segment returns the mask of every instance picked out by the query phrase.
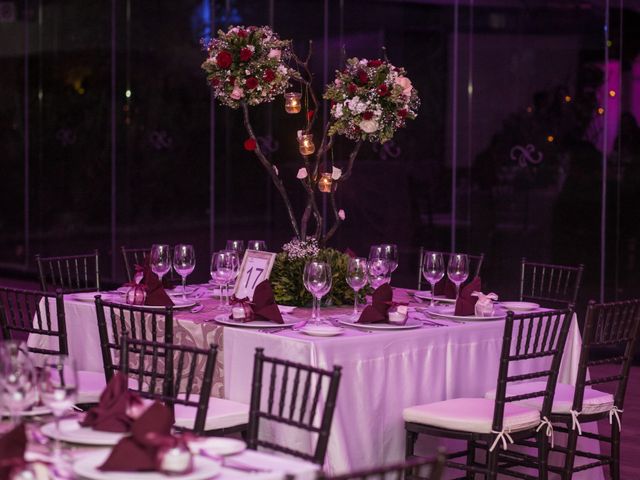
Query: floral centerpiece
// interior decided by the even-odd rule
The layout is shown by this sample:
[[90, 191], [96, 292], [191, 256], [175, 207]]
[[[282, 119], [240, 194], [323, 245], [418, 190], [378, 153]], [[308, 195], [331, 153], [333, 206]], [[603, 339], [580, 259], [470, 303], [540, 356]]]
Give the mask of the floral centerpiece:
[[[346, 284], [345, 277], [349, 256], [325, 246], [348, 216], [344, 209], [339, 208], [335, 191], [351, 177], [355, 162], [363, 142], [383, 143], [392, 139], [397, 130], [405, 126], [406, 120], [415, 118], [419, 102], [418, 94], [404, 70], [391, 64], [387, 59], [349, 59], [344, 69], [337, 72], [335, 80], [325, 88], [324, 97], [332, 102], [330, 117], [321, 130], [319, 148], [314, 144], [313, 135], [319, 103], [312, 85], [313, 76], [309, 68], [312, 46], [310, 41], [306, 58], [302, 61], [292, 50], [290, 41], [281, 39], [268, 27], [231, 26], [206, 44], [207, 58], [202, 65], [215, 98], [229, 108], [241, 108], [248, 138], [243, 141], [245, 150], [252, 152], [264, 168], [283, 200], [295, 238], [277, 258], [270, 277], [278, 303], [305, 305], [311, 300], [302, 283], [302, 274], [305, 261], [312, 256], [330, 261], [333, 275], [333, 288], [327, 299], [331, 304], [338, 305], [353, 301], [353, 292]], [[306, 204], [298, 220], [275, 161], [264, 154], [253, 129], [249, 107], [271, 101], [284, 92], [286, 98], [285, 111], [290, 114], [303, 113], [303, 127], [295, 133], [301, 159], [296, 177], [306, 194]], [[355, 143], [345, 161], [334, 164], [331, 153], [337, 136], [343, 136]], [[325, 218], [319, 206], [318, 195], [327, 195], [331, 219]], [[299, 90], [286, 92], [291, 81], [299, 83]]]

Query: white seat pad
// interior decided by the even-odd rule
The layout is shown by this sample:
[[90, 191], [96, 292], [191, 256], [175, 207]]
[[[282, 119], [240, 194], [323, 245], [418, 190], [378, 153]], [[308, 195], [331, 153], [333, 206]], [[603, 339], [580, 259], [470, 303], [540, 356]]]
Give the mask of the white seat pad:
[[[205, 430], [212, 430], [224, 428], [228, 428], [248, 423], [249, 417], [249, 406], [242, 403], [220, 398], [210, 397], [205, 426]], [[194, 425], [196, 413], [196, 408], [177, 404], [175, 406], [175, 425], [184, 428], [192, 429]]]
[[[614, 399], [611, 394], [599, 391], [592, 388], [586, 387], [584, 391], [583, 406], [580, 413], [587, 415], [597, 413], [608, 412], [614, 406]], [[552, 413], [561, 414], [569, 414], [572, 408], [574, 395], [574, 386], [567, 384], [558, 383], [556, 387], [552, 409]], [[544, 391], [546, 387], [546, 382], [539, 381], [507, 385], [507, 396], [519, 395], [539, 391]], [[515, 402], [538, 410], [542, 409], [543, 397], [536, 397]], [[486, 393], [485, 397], [489, 399], [495, 399], [495, 390]]]
[[[405, 408], [403, 412], [403, 417], [406, 422], [416, 423], [454, 430], [477, 433], [491, 433], [492, 429], [494, 406], [494, 401], [483, 398], [458, 398], [449, 400]], [[540, 422], [539, 412], [535, 409], [524, 406], [512, 404], [505, 404], [503, 427], [506, 432], [514, 432], [536, 427]]]
[[80, 404], [89, 403], [97, 403], [102, 392], [106, 386], [105, 374], [102, 372], [82, 371], [78, 371], [78, 396], [76, 402]]

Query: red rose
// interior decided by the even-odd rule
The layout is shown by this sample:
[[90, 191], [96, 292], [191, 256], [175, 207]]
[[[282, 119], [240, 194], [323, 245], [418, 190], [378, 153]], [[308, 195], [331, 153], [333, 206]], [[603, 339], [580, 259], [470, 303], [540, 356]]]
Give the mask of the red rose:
[[272, 82], [275, 78], [275, 74], [273, 70], [269, 69], [266, 69], [263, 76], [264, 81], [268, 83]]
[[399, 109], [397, 113], [400, 118], [404, 118], [406, 117], [408, 113], [406, 109], [401, 109], [400, 111]]
[[246, 38], [247, 36], [247, 32], [244, 30], [240, 29], [237, 33], [237, 36], [242, 38]]
[[235, 80], [236, 80], [235, 76], [229, 76], [228, 78], [227, 76], [227, 81], [230, 85], [234, 86], [235, 84]]
[[248, 61], [251, 57], [253, 53], [250, 49], [246, 48], [242, 48], [240, 51], [240, 60], [244, 62]]
[[367, 111], [365, 112], [364, 112], [362, 116], [364, 120], [369, 120], [373, 118], [373, 112]]
[[371, 60], [368, 62], [368, 66], [373, 67], [378, 67], [382, 65], [382, 61], [378, 59], [374, 59], [376, 60]]
[[245, 140], [244, 145], [244, 149], [248, 151], [253, 151], [256, 149], [257, 145], [256, 140], [252, 138], [249, 138]]
[[259, 83], [257, 79], [254, 77], [248, 77], [246, 81], [246, 86], [249, 90], [253, 89], [257, 87]]
[[214, 77], [210, 79], [210, 85], [213, 87], [217, 87], [220, 83], [219, 79], [215, 77]]
[[358, 70], [357, 74], [358, 80], [361, 85], [365, 85], [369, 80], [369, 78], [367, 74], [364, 70]]
[[384, 84], [379, 85], [377, 89], [377, 93], [382, 97], [387, 96], [389, 93], [387, 85], [383, 83]]
[[357, 89], [356, 85], [352, 83], [350, 83], [347, 88], [348, 88], [348, 93], [352, 95], [356, 93]]
[[216, 59], [216, 63], [219, 67], [224, 69], [228, 68], [231, 64], [232, 62], [232, 58], [231, 54], [227, 51], [222, 51], [217, 54]]

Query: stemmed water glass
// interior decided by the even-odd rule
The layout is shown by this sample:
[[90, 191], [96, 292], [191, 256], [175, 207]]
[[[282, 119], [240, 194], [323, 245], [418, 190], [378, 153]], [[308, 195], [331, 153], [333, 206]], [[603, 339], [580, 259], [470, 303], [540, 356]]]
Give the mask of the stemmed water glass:
[[469, 266], [467, 254], [455, 254], [455, 253], [450, 256], [447, 270], [448, 278], [455, 284], [456, 290], [456, 299], [459, 299], [460, 285], [468, 278], [469, 272]]
[[332, 286], [332, 275], [330, 265], [326, 262], [315, 260], [311, 260], [305, 264], [303, 282], [307, 290], [311, 293], [315, 300], [312, 315], [312, 324], [318, 325], [322, 323], [320, 316], [320, 304], [322, 297], [330, 291]]
[[170, 249], [169, 245], [159, 244], [154, 244], [151, 249], [150, 258], [150, 263], [151, 269], [158, 277], [161, 282], [163, 277], [163, 276], [171, 270], [172, 266]]
[[186, 300], [186, 279], [188, 275], [192, 273], [195, 267], [196, 260], [195, 259], [195, 254], [193, 245], [185, 244], [179, 244], [174, 247], [173, 267], [177, 273], [182, 277], [182, 289], [183, 287], [182, 296], [183, 300]]
[[350, 258], [347, 270], [346, 280], [349, 285], [354, 291], [354, 301], [353, 316], [355, 319], [358, 315], [358, 292], [367, 284], [368, 278], [367, 259], [360, 257], [355, 258]]
[[[75, 361], [69, 357], [64, 355], [51, 355], [42, 361], [42, 367], [40, 373], [39, 384], [40, 396], [43, 404], [50, 408], [54, 416], [57, 430], [60, 431], [60, 420], [73, 406], [76, 400], [78, 389], [78, 379]], [[54, 459], [59, 460], [61, 451], [60, 444], [60, 440], [56, 438], [54, 448]]]
[[431, 286], [431, 300], [430, 305], [432, 308], [435, 304], [435, 285], [444, 277], [445, 271], [445, 266], [442, 253], [436, 252], [426, 252], [424, 256], [422, 270], [422, 274], [427, 281]]
[[265, 251], [267, 250], [267, 246], [265, 241], [263, 240], [249, 240], [248, 242], [247, 249], [259, 251]]
[[37, 401], [36, 376], [36, 371], [32, 360], [29, 356], [25, 343], [18, 341], [5, 341], [0, 344], [0, 403], [8, 410], [13, 424], [18, 425], [20, 413], [28, 409]]
[[399, 257], [397, 245], [393, 244], [381, 244], [379, 246], [381, 250], [382, 258], [385, 258], [389, 262], [390, 270], [390, 275], [397, 269]]
[[226, 250], [228, 250], [235, 251], [237, 254], [239, 259], [241, 259], [243, 255], [245, 249], [244, 246], [244, 241], [242, 240], [227, 240], [226, 245]]
[[239, 267], [239, 261], [237, 252], [228, 250], [224, 250], [213, 254], [211, 262], [211, 269], [210, 269], [212, 278], [216, 284], [220, 285], [221, 291], [225, 292], [223, 296], [224, 300], [224, 305], [227, 310], [230, 307], [228, 291], [228, 285], [234, 280], [238, 273]]
[[391, 271], [389, 263], [386, 259], [380, 258], [369, 259], [367, 265], [368, 281], [374, 289], [376, 289], [385, 283], [389, 283], [390, 279], [390, 273]]

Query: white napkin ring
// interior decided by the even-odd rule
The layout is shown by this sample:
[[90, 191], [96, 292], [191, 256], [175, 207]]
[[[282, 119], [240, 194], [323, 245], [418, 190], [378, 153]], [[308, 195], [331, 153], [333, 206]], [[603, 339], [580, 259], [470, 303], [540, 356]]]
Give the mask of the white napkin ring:
[[508, 445], [507, 441], [513, 444], [514, 442], [512, 438], [507, 431], [503, 430], [501, 431], [497, 431], [491, 430], [491, 434], [492, 433], [497, 435], [489, 450], [491, 452], [493, 451], [501, 440], [503, 446], [503, 450], [508, 450]]

